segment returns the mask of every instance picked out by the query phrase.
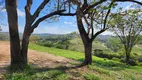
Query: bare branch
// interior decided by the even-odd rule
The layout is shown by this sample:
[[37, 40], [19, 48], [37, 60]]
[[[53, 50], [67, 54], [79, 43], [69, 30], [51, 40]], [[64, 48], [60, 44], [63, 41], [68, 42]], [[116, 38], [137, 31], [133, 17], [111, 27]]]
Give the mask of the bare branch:
[[60, 0], [58, 0], [57, 11], [59, 10], [60, 6]]
[[92, 36], [91, 41], [92, 41], [100, 34], [107, 30], [109, 28], [104, 28], [106, 29], [103, 29], [99, 31], [94, 35]]
[[75, 13], [60, 13], [57, 15], [64, 16], [75, 16], [77, 14]]
[[31, 11], [31, 6], [33, 2], [33, 0], [27, 0], [27, 3], [25, 7], [26, 16], [26, 20], [30, 18], [31, 16], [30, 9]]
[[112, 0], [112, 1], [108, 8], [109, 8], [107, 13], [105, 17], [104, 24], [103, 30], [104, 29], [106, 28], [107, 19], [109, 14], [110, 14], [111, 8], [114, 2], [114, 0]]
[[118, 2], [132, 2], [136, 3], [140, 5], [142, 5], [142, 2], [141, 2], [134, 0], [115, 0]]
[[85, 14], [88, 13], [89, 10], [94, 7], [108, 0], [101, 0], [89, 6], [85, 9], [86, 10], [82, 12]]
[[39, 23], [46, 19], [55, 15], [59, 15], [61, 13], [65, 11], [66, 10], [57, 10], [59, 11], [55, 11], [40, 18], [32, 25], [31, 30], [32, 32], [39, 24]]
[[76, 18], [77, 16], [77, 24], [81, 37], [83, 37], [88, 40], [89, 38], [83, 24], [82, 19], [83, 16], [79, 14], [81, 13], [82, 13], [82, 12], [78, 6], [77, 10], [76, 14], [77, 12], [76, 16], [77, 14]]
[[37, 9], [34, 13], [33, 16], [34, 21], [39, 15], [41, 11], [50, 0], [44, 0]]

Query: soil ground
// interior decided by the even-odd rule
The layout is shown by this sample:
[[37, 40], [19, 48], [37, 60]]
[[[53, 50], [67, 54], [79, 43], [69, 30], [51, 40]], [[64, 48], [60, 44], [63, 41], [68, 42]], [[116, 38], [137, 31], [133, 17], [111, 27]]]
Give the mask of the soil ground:
[[[60, 67], [58, 66], [67, 67], [73, 67], [70, 69], [65, 70], [66, 73], [72, 76], [73, 74], [71, 73], [78, 72], [85, 73], [88, 68], [87, 67], [87, 66], [82, 67], [74, 68], [76, 66], [71, 64], [71, 63], [80, 64], [80, 62], [69, 59], [59, 56], [55, 56], [55, 55], [43, 52], [33, 51], [35, 50], [29, 50], [28, 53], [28, 60], [29, 64], [31, 64], [39, 68], [49, 68], [53, 69], [58, 67], [56, 66]], [[2, 74], [6, 72], [5, 66], [6, 68], [9, 64], [10, 66], [10, 43], [5, 41], [0, 41], [0, 76], [2, 76]], [[83, 78], [81, 79], [77, 79], [78, 80], [84, 80]], [[77, 80], [75, 79], [73, 79], [73, 80]]]

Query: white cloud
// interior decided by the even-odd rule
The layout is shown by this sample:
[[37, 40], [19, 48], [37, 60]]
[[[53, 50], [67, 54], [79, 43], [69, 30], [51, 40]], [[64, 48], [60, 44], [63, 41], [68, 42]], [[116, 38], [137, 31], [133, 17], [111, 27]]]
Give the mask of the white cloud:
[[9, 29], [7, 25], [2, 25], [1, 27], [3, 32], [9, 32]]
[[70, 25], [74, 23], [72, 22], [66, 22], [65, 20], [64, 24], [69, 24]]
[[[1, 27], [3, 32], [9, 32], [9, 29], [8, 25], [2, 25]], [[18, 29], [20, 33], [23, 33], [24, 29], [24, 27], [19, 26]]]
[[76, 27], [77, 26], [76, 22], [69, 22], [65, 21], [64, 24]]
[[25, 12], [22, 11], [18, 9], [17, 8], [18, 16], [23, 17], [25, 17]]
[[[125, 9], [124, 7], [124, 11], [127, 10], [133, 10], [141, 8], [141, 5], [139, 5], [135, 3], [131, 4], [129, 4]], [[142, 1], [142, 0], [138, 0], [141, 1]]]
[[[17, 9], [18, 16], [21, 17], [25, 17], [25, 12], [20, 10], [21, 9]], [[1, 11], [2, 12], [6, 12], [6, 9], [1, 9], [2, 8], [4, 7], [2, 6], [0, 6]]]
[[[71, 29], [67, 27], [62, 27], [64, 26], [60, 27], [55, 27], [57, 26], [50, 27], [46, 26], [40, 27], [40, 26], [34, 30], [34, 33], [47, 33], [60, 34], [65, 34], [70, 33], [76, 31], [78, 31], [77, 27], [76, 29]], [[7, 25], [3, 25], [5, 26], [0, 26], [2, 27], [2, 31], [5, 32], [9, 32], [9, 29]], [[100, 35], [114, 35], [112, 32], [108, 31], [105, 32]], [[23, 33], [24, 27], [19, 26], [18, 29], [19, 27], [19, 32], [22, 33]]]
[[[57, 27], [57, 26], [52, 26], [52, 27], [49, 27], [49, 26], [42, 26], [42, 27], [39, 26], [38, 28], [35, 29], [34, 31], [34, 33], [53, 33], [53, 34], [67, 34], [67, 33], [71, 33], [71, 32], [76, 31], [74, 29], [71, 29], [69, 27], [64, 27], [64, 26]], [[77, 30], [77, 29], [76, 30]]]
[[3, 7], [5, 6], [0, 6], [0, 12], [6, 12], [5, 8]]
[[106, 31], [101, 34], [102, 35], [116, 35], [114, 33], [109, 31]]

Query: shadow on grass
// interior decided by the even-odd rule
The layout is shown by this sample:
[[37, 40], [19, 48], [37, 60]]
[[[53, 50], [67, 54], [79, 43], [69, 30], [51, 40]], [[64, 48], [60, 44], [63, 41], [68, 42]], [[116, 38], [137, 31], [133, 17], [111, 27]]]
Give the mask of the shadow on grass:
[[[94, 66], [108, 70], [117, 71], [123, 70], [127, 68], [128, 68], [132, 67], [129, 65], [124, 64], [126, 63], [118, 62], [110, 60], [104, 58], [104, 60], [96, 60], [94, 59], [92, 63], [92, 66]], [[82, 58], [77, 58], [79, 59], [74, 59], [72, 60], [76, 60], [82, 62], [85, 60]]]
[[12, 72], [8, 72], [4, 75], [4, 79], [9, 80], [69, 80], [69, 76], [67, 75], [65, 71], [67, 70], [79, 68], [85, 65], [74, 65], [76, 66], [71, 66], [69, 67], [65, 66], [61, 66], [53, 68], [44, 67], [42, 68], [31, 66], [30, 68], [26, 69], [23, 71], [16, 72], [10, 73]]
[[[125, 68], [130, 68], [131, 66], [130, 65], [126, 65], [126, 64], [121, 62], [109, 60], [104, 58], [104, 60], [102, 57], [102, 60], [93, 59], [92, 65], [90, 66], [95, 66], [106, 70], [119, 71], [127, 69]], [[76, 60], [82, 62], [85, 60], [82, 58], [78, 58], [80, 59], [75, 59]], [[74, 59], [73, 59], [73, 60], [74, 60]]]
[[44, 72], [52, 70], [60, 70], [65, 72], [67, 70], [80, 68], [84, 66], [85, 66], [87, 65], [80, 64], [79, 65], [71, 66], [61, 66], [54, 68], [49, 68], [45, 67], [41, 68], [37, 68], [35, 69], [39, 72]]
[[106, 70], [118, 71], [125, 70], [125, 69], [130, 67], [130, 66], [120, 62], [116, 62], [108, 60], [105, 61], [104, 59], [104, 61], [100, 60], [95, 61], [94, 59], [92, 66], [96, 66], [100, 68], [102, 68]]

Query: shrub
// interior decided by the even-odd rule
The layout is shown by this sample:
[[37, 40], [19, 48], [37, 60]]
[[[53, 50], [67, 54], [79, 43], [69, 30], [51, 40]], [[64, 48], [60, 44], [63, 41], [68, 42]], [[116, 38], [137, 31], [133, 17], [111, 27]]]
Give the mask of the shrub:
[[138, 58], [138, 61], [141, 62], [142, 62], [142, 58]]
[[120, 58], [122, 57], [118, 54], [109, 54], [102, 51], [104, 50], [96, 49], [94, 51], [94, 55], [98, 57], [104, 58], [111, 59], [115, 57], [116, 58]]
[[[132, 57], [131, 57], [128, 64], [132, 66], [138, 65], [137, 60], [136, 58]], [[120, 61], [124, 63], [126, 63], [125, 60], [125, 58], [121, 58], [121, 60]]]

